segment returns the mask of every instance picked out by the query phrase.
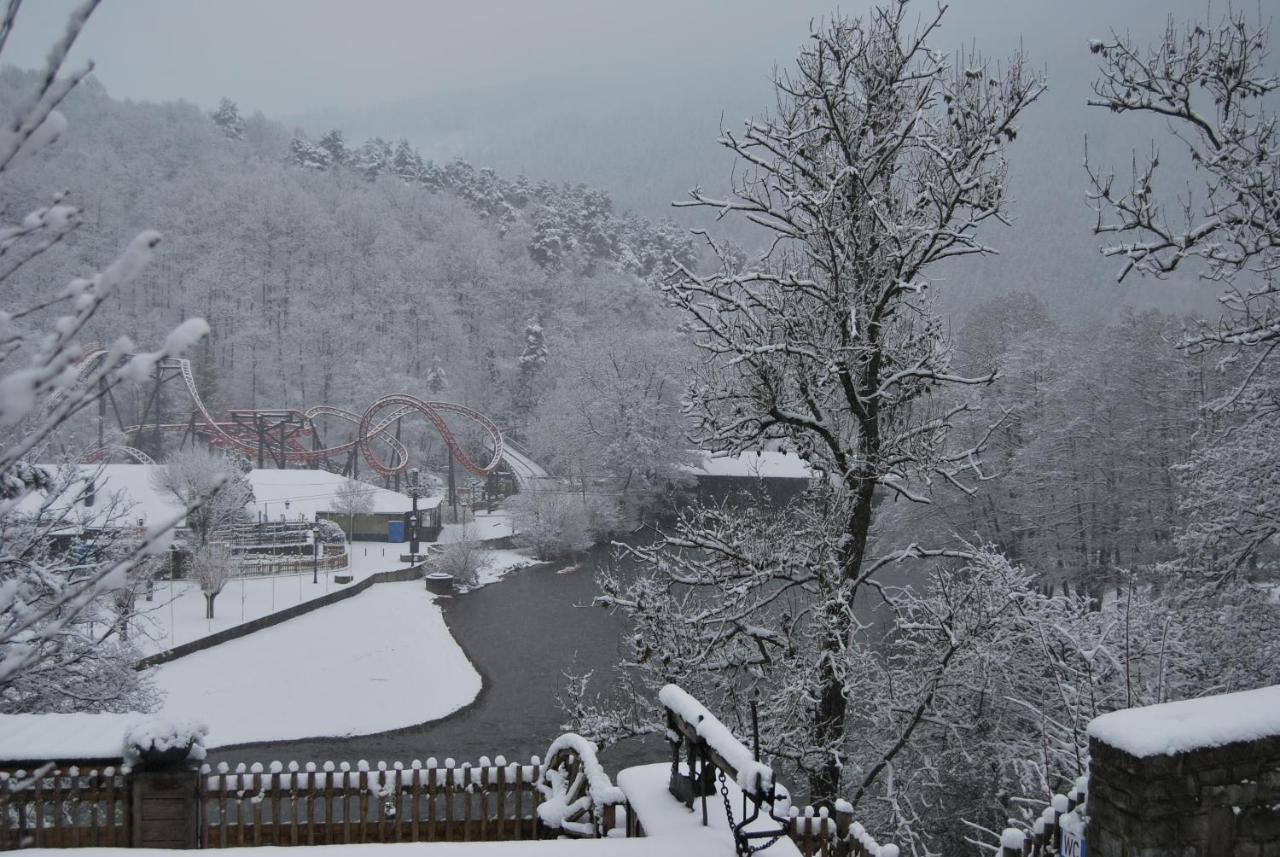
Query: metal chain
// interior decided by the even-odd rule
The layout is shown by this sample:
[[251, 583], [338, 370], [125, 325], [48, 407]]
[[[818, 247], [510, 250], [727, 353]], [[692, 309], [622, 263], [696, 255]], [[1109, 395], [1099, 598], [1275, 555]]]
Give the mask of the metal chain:
[[785, 830], [758, 845], [752, 845], [746, 840], [738, 836], [731, 805], [729, 790], [724, 772], [717, 768], [717, 778], [720, 784], [720, 791], [723, 799], [727, 821], [731, 831], [735, 834], [735, 848], [739, 857], [747, 857], [770, 847], [780, 840], [785, 834]]

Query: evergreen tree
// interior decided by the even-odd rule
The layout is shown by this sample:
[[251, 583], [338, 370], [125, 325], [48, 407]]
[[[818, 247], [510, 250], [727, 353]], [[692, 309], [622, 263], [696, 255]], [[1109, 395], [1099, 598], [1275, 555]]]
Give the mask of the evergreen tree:
[[336, 128], [328, 132], [321, 137], [318, 144], [320, 148], [327, 152], [333, 165], [345, 165], [351, 160], [351, 153], [347, 150], [342, 132]]
[[535, 405], [535, 391], [536, 381], [545, 367], [547, 358], [544, 334], [540, 316], [536, 314], [526, 322], [524, 333], [524, 344], [523, 351], [517, 359], [519, 374], [516, 406], [522, 416], [528, 415]]
[[218, 107], [211, 115], [214, 123], [219, 126], [227, 137], [234, 140], [239, 140], [243, 138], [245, 126], [236, 104], [228, 98], [223, 97]]

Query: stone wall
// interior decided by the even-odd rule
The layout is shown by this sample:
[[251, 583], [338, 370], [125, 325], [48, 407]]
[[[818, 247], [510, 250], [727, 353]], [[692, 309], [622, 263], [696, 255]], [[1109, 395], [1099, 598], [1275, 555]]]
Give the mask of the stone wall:
[[1089, 857], [1280, 857], [1280, 736], [1173, 754], [1136, 757], [1092, 737], [1090, 741], [1089, 818], [1086, 839]]

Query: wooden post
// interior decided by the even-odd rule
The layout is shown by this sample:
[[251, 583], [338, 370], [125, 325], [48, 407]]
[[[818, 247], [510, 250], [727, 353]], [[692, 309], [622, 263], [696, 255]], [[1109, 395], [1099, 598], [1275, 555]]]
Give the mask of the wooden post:
[[[130, 778], [131, 790], [131, 822], [130, 845], [135, 848], [192, 849], [199, 847], [199, 770], [183, 761], [177, 764], [149, 764], [144, 762], [134, 767]], [[107, 786], [107, 816], [105, 821], [114, 836], [115, 819], [114, 770], [103, 771]]]

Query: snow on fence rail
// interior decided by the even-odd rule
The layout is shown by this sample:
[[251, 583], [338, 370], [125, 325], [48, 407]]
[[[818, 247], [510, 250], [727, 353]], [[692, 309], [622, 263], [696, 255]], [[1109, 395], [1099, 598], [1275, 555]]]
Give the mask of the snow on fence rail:
[[28, 847], [58, 848], [98, 846], [127, 846], [130, 842], [130, 793], [127, 767], [112, 767], [81, 769], [71, 766], [65, 768], [44, 767], [35, 771], [0, 771], [0, 851]]
[[1079, 777], [1067, 794], [1055, 794], [1028, 830], [1008, 826], [1001, 834], [998, 852], [999, 857], [1055, 857], [1060, 854], [1063, 831], [1069, 828], [1078, 828], [1080, 814], [1075, 811], [1084, 807], [1087, 799], [1088, 777]]
[[[204, 848], [265, 845], [448, 841], [502, 841], [538, 838], [547, 830], [574, 836], [635, 835], [635, 826], [629, 823], [624, 796], [610, 785], [591, 752], [556, 742], [546, 765], [536, 755], [527, 763], [509, 763], [502, 756], [459, 765], [453, 760], [385, 764], [326, 764], [249, 766], [202, 768], [200, 780], [201, 840]], [[554, 802], [554, 810], [539, 811]]]
[[547, 753], [548, 762], [539, 781], [539, 789], [544, 799], [537, 809], [539, 820], [545, 828], [576, 837], [591, 837], [617, 835], [636, 835], [634, 825], [627, 824], [630, 814], [625, 793], [613, 784], [598, 761], [596, 745], [574, 733], [566, 733], [553, 742]]
[[[717, 779], [722, 775], [731, 778], [760, 813], [741, 819], [729, 818], [740, 847], [755, 848], [781, 836], [789, 837], [805, 857], [831, 857], [838, 854], [854, 857], [899, 857], [898, 846], [879, 843], [861, 825], [853, 821], [853, 807], [845, 800], [836, 801], [833, 813], [825, 807], [801, 809], [791, 805], [789, 792], [776, 781], [773, 769], [759, 761], [754, 753], [699, 701], [676, 685], [666, 685], [659, 691], [659, 699], [667, 710], [668, 739], [672, 754], [671, 793], [692, 808], [695, 798], [716, 799]], [[687, 757], [682, 775], [679, 758], [683, 746]]]
[[536, 756], [527, 764], [508, 764], [501, 755], [492, 762], [483, 756], [477, 765], [447, 759], [440, 766], [434, 758], [408, 765], [379, 763], [373, 769], [362, 761], [353, 768], [348, 763], [283, 767], [280, 763], [236, 767], [234, 773], [221, 764], [216, 771], [201, 769], [202, 843], [207, 848], [249, 845], [280, 845], [388, 842], [514, 840], [536, 838], [537, 784], [544, 769]]

